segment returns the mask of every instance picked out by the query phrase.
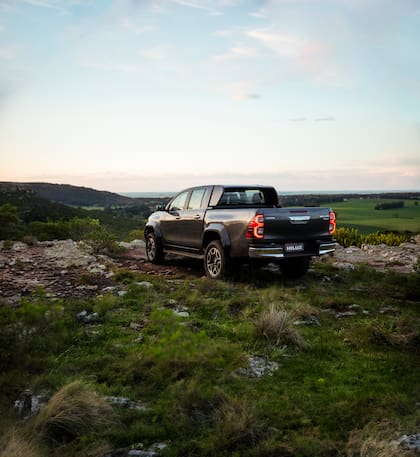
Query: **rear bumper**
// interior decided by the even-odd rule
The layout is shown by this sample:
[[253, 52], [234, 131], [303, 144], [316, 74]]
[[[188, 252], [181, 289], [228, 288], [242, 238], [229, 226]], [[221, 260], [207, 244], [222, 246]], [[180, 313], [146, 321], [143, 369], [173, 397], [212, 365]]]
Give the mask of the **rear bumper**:
[[270, 246], [249, 246], [248, 250], [248, 254], [250, 258], [270, 259], [279, 259], [287, 257], [317, 256], [320, 256], [334, 252], [336, 246], [336, 242], [321, 242], [317, 244], [315, 249], [306, 250], [294, 253], [285, 253], [282, 245]]

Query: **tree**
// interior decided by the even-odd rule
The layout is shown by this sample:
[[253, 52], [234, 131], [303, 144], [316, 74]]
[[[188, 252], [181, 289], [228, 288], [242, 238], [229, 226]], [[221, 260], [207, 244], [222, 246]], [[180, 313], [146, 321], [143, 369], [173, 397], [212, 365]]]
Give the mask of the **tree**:
[[20, 221], [18, 211], [16, 207], [8, 203], [7, 203], [0, 206], [0, 239], [7, 240], [15, 239], [19, 239], [22, 231], [20, 226]]

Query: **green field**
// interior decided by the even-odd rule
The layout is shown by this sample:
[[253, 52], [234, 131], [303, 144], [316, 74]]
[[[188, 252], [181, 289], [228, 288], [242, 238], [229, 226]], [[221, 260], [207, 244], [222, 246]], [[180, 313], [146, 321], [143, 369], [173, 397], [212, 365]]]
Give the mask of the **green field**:
[[416, 205], [417, 201], [409, 200], [404, 200], [405, 206], [402, 208], [383, 210], [374, 210], [375, 206], [382, 203], [389, 203], [397, 200], [391, 200], [371, 198], [365, 198], [361, 199], [350, 199], [347, 201], [335, 203], [331, 205], [333, 209], [337, 214], [337, 227], [357, 228], [361, 233], [368, 233], [376, 231], [407, 231], [415, 233], [420, 232], [420, 204]]

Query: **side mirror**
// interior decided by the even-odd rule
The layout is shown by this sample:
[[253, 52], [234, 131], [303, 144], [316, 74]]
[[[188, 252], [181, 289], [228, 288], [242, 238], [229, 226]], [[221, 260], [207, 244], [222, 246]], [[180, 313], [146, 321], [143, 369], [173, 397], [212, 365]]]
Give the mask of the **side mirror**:
[[160, 204], [156, 206], [156, 210], [159, 211], [165, 211], [166, 207], [165, 205], [161, 204]]

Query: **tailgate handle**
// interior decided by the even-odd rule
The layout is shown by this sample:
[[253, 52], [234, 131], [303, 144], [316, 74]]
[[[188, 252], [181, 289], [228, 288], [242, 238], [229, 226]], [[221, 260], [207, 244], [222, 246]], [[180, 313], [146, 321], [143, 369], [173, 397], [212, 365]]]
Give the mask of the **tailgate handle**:
[[307, 215], [305, 216], [289, 216], [289, 221], [293, 224], [305, 224], [309, 222], [310, 218], [311, 217]]

